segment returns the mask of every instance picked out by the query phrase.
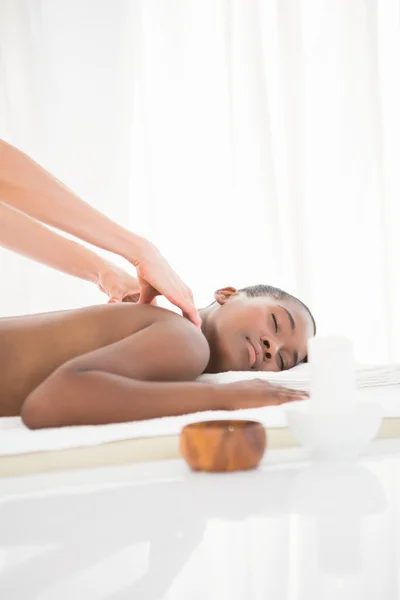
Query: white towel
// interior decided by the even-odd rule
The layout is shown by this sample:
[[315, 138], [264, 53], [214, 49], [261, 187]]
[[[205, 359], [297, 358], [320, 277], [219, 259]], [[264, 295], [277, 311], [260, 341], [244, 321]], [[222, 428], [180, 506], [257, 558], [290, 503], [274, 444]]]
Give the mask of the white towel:
[[[17, 417], [0, 419], [0, 455], [8, 455], [100, 445], [109, 442], [127, 439], [160, 436], [178, 435], [185, 424], [200, 420], [208, 420], [228, 418], [242, 418], [258, 420], [268, 428], [286, 427], [286, 419], [284, 411], [281, 407], [256, 408], [231, 412], [211, 411], [175, 417], [167, 417], [145, 421], [99, 426], [86, 426], [57, 428], [32, 431], [28, 430]], [[400, 365], [367, 366], [359, 365], [357, 369], [357, 381], [363, 400], [372, 400], [382, 403], [385, 417], [400, 417]], [[199, 380], [211, 380], [221, 384], [246, 379], [259, 378], [296, 388], [308, 390], [309, 384], [309, 365], [301, 365], [288, 372], [277, 373], [231, 372], [212, 375], [203, 375]]]
[[[288, 371], [273, 373], [233, 372], [225, 372], [214, 375], [204, 374], [198, 379], [204, 381], [208, 380], [215, 381], [219, 383], [225, 383], [259, 377], [275, 383], [296, 389], [308, 390], [310, 385], [310, 364], [302, 364]], [[400, 385], [400, 365], [398, 364], [376, 366], [360, 364], [356, 366], [356, 377], [357, 385], [360, 389], [374, 387], [378, 387]]]

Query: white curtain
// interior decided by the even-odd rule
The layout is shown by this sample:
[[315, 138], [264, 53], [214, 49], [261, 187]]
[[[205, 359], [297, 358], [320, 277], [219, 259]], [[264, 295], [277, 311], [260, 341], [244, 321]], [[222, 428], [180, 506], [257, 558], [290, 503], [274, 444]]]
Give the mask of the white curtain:
[[[25, 150], [93, 205], [155, 242], [194, 292], [199, 306], [211, 301], [213, 289], [223, 285], [239, 286], [262, 282], [283, 287], [312, 306], [320, 333], [341, 332], [355, 340], [357, 359], [370, 362], [400, 360], [400, 238], [400, 175], [397, 163], [400, 152], [400, 37], [399, 0], [133, 0], [0, 0], [0, 135]], [[93, 287], [2, 251], [0, 311], [2, 315], [72, 307], [104, 301]]]

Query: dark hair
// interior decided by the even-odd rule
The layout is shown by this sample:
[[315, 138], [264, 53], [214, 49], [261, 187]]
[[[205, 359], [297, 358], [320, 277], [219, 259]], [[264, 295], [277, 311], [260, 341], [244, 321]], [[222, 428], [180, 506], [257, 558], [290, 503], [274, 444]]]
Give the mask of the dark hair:
[[304, 308], [311, 318], [314, 330], [314, 336], [316, 333], [316, 323], [314, 318], [310, 310], [302, 301], [290, 294], [279, 288], [267, 285], [260, 284], [246, 287], [239, 290], [239, 291], [244, 293], [250, 297], [267, 296], [272, 298], [276, 300], [280, 300], [291, 301], [295, 302]]

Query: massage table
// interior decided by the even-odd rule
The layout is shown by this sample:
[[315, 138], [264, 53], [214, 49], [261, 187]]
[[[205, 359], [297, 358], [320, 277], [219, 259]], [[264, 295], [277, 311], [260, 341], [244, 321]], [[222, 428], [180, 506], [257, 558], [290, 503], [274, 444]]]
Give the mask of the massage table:
[[[72, 427], [48, 430], [28, 431], [18, 418], [0, 418], [0, 478], [71, 469], [90, 468], [141, 462], [179, 458], [179, 433], [184, 425], [196, 421], [226, 418], [251, 419], [261, 421], [267, 430], [268, 448], [273, 449], [289, 448], [298, 445], [287, 426], [284, 407], [269, 407], [228, 412], [216, 411], [151, 420], [142, 422], [90, 427]], [[400, 365], [381, 366], [359, 365], [356, 371], [359, 400], [381, 404], [384, 417], [377, 438], [400, 438]], [[301, 365], [290, 371], [282, 373], [226, 373], [204, 376], [200, 379], [224, 383], [256, 377], [298, 389], [309, 389], [309, 365]]]

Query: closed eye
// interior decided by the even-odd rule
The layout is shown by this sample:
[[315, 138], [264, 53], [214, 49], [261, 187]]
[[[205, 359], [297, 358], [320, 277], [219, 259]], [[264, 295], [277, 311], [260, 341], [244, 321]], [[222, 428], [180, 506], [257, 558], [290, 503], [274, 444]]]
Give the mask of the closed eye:
[[[278, 356], [279, 362], [280, 370], [283, 371], [286, 369], [285, 364], [283, 358], [281, 354], [276, 355]], [[272, 318], [274, 323], [275, 331], [277, 333], [278, 333], [279, 327], [276, 316], [273, 312], [272, 314]]]

